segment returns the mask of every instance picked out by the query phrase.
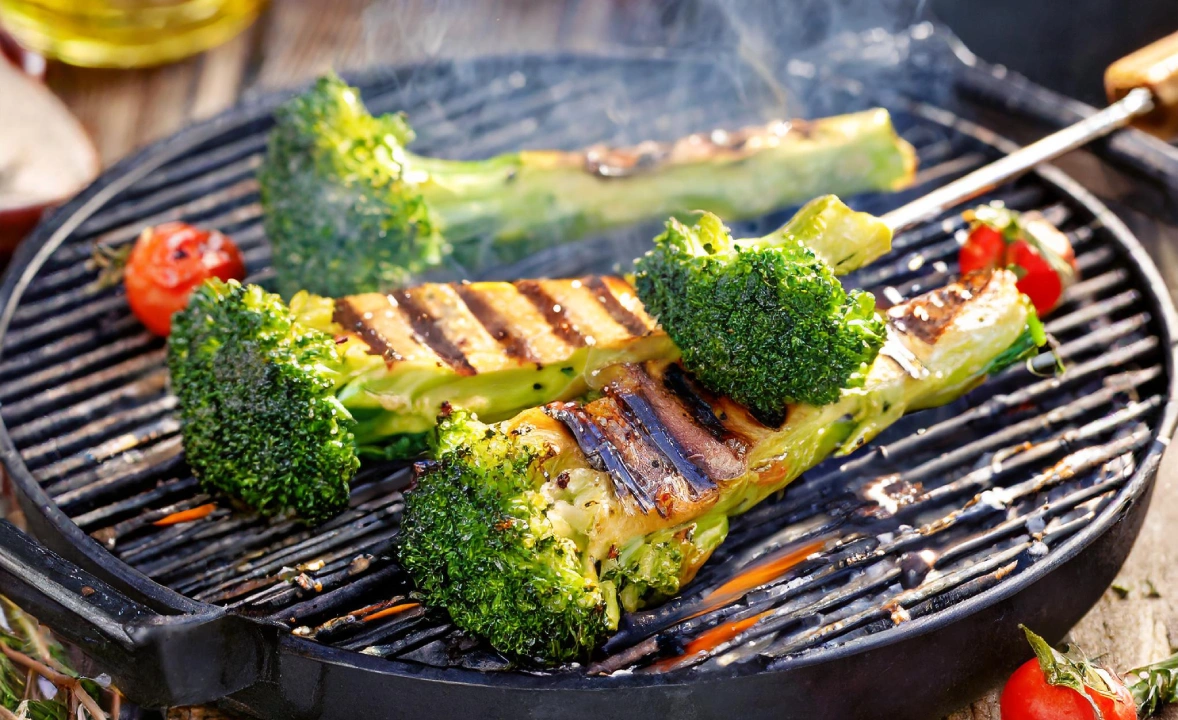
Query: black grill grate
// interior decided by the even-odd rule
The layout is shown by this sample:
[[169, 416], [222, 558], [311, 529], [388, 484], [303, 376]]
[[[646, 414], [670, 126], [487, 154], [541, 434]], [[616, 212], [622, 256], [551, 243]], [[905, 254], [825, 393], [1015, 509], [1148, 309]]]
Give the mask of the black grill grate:
[[[994, 194], [1016, 209], [1041, 209], [1072, 237], [1084, 277], [1048, 323], [1068, 372], [1053, 378], [1051, 354], [1000, 375], [955, 404], [906, 418], [857, 455], [818, 466], [780, 497], [733, 521], [730, 538], [679, 600], [626, 619], [590, 672], [647, 672], [765, 663], [888, 629], [974, 596], [1042, 560], [1112, 502], [1156, 432], [1167, 383], [1163, 345], [1133, 272], [1099, 223], [1074, 199], [1033, 175]], [[145, 333], [128, 313], [120, 287], [100, 287], [90, 258], [94, 244], [123, 245], [149, 223], [180, 219], [222, 229], [242, 245], [253, 280], [265, 280], [268, 260], [253, 177], [264, 143], [265, 119], [230, 128], [148, 174], [84, 219], [29, 283], [11, 320], [0, 365], [0, 414], [32, 475], [75, 523], [133, 568], [191, 598], [278, 621], [300, 636], [367, 653], [437, 665], [507, 670], [508, 662], [415, 603], [408, 582], [391, 557], [408, 471], [394, 466], [366, 466], [356, 480], [349, 511], [314, 530], [287, 520], [265, 520], [221, 506], [203, 520], [162, 528], [154, 520], [210, 502], [183, 462], [173, 399], [167, 392], [163, 344]], [[449, 68], [391, 75], [365, 89], [373, 110], [405, 109], [420, 133], [416, 149], [440, 155], [471, 158], [518, 147], [576, 147], [599, 141], [625, 142], [766, 120], [774, 106], [772, 89], [691, 64], [656, 64], [624, 76], [606, 62], [599, 71], [576, 74], [558, 60], [524, 70]], [[898, 236], [893, 254], [847, 278], [887, 304], [946, 282], [954, 274], [960, 220], [949, 218]], [[856, 206], [879, 213], [985, 162], [995, 151], [968, 134], [913, 109], [894, 114], [903, 135], [918, 148], [922, 167], [919, 186], [898, 195], [858, 197]], [[539, 256], [500, 274], [554, 276], [613, 269], [613, 263], [636, 255], [653, 230], [645, 228]], [[829, 102], [846, 111], [869, 103], [847, 92]], [[744, 233], [763, 232], [783, 219], [781, 214], [737, 229]]]

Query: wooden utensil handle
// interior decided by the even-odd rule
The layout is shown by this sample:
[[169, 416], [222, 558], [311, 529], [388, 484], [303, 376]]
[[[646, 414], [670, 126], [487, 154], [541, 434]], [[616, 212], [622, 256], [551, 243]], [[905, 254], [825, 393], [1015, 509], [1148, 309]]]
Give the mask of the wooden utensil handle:
[[1178, 33], [1173, 33], [1115, 62], [1105, 72], [1105, 86], [1110, 102], [1118, 100], [1135, 88], [1142, 87], [1149, 89], [1153, 95], [1155, 109], [1132, 122], [1135, 127], [1165, 139], [1178, 135]]

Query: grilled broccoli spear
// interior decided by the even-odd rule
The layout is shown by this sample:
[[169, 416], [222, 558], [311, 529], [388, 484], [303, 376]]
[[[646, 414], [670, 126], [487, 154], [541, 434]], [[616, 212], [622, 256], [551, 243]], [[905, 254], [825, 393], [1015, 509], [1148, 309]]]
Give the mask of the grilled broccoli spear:
[[[374, 293], [332, 300], [301, 292], [288, 304], [257, 286], [211, 280], [195, 290], [187, 308], [175, 315], [168, 348], [172, 387], [178, 399], [187, 461], [204, 483], [266, 514], [292, 510], [309, 522], [325, 519], [346, 506], [349, 481], [358, 468], [358, 454], [395, 458], [418, 455], [442, 407], [467, 407], [499, 420], [528, 407], [583, 395], [599, 368], [620, 362], [675, 356], [674, 346], [642, 310], [625, 280], [597, 277], [579, 280], [495, 282], [455, 285], [425, 285], [388, 295]], [[580, 341], [552, 324], [524, 295], [533, 290], [568, 306], [561, 318], [577, 320]], [[499, 305], [502, 323], [483, 328], [475, 312], [487, 319], [492, 305]], [[601, 305], [606, 302], [627, 318], [625, 326], [613, 320]]]
[[370, 115], [355, 89], [330, 75], [280, 109], [259, 176], [267, 233], [274, 246], [279, 291], [287, 298], [300, 289], [331, 296], [401, 287], [435, 267], [468, 276], [490, 265], [518, 259], [539, 248], [604, 229], [696, 210], [712, 210], [731, 220], [757, 216], [823, 192], [850, 193], [900, 188], [912, 181], [914, 165], [913, 149], [896, 135], [887, 112], [880, 109], [836, 117], [690, 136], [672, 144], [647, 143], [631, 148], [594, 147], [581, 152], [523, 151], [477, 161], [453, 161], [420, 156], [405, 149], [415, 135], [403, 115]]
[[455, 413], [438, 425], [434, 462], [420, 464], [416, 488], [407, 494], [398, 557], [432, 606], [446, 609], [457, 626], [487, 638], [500, 652], [550, 662], [583, 658], [617, 627], [620, 609], [632, 610], [679, 591], [726, 536], [728, 519], [778, 491], [831, 453], [851, 453], [909, 411], [950, 403], [990, 374], [1033, 352], [1046, 341], [1030, 301], [1018, 293], [1012, 272], [977, 275], [889, 310], [889, 344], [872, 365], [861, 388], [843, 391], [832, 405], [792, 405], [784, 426], [767, 428], [733, 400], [700, 393], [677, 365], [663, 361], [617, 367], [601, 398], [584, 405], [561, 403], [527, 411], [498, 425], [487, 425], [464, 413]]
[[780, 424], [787, 403], [827, 404], [835, 401], [843, 389], [863, 386], [868, 368], [885, 340], [884, 322], [876, 313], [872, 294], [858, 290], [847, 292], [834, 276], [866, 264], [890, 250], [891, 229], [870, 214], [853, 212], [832, 194], [809, 202], [784, 227], [761, 239], [734, 240], [717, 216], [705, 213], [692, 228], [673, 219], [650, 252], [638, 260], [636, 288], [644, 304], [679, 348], [685, 365], [710, 389], [743, 403], [769, 425]]
[[[630, 284], [620, 278], [591, 277], [583, 279], [424, 285], [387, 294], [371, 293], [332, 299], [299, 292], [289, 304], [255, 286], [211, 282], [196, 291], [187, 309], [174, 318], [169, 357], [189, 464], [206, 483], [266, 513], [294, 509], [307, 520], [322, 519], [343, 508], [359, 452], [393, 458], [411, 456], [424, 449], [424, 436], [445, 406], [474, 411], [487, 421], [503, 420], [528, 407], [578, 396], [600, 383], [598, 370], [618, 363], [678, 357], [678, 350], [643, 308]], [[797, 298], [788, 308], [792, 314], [791, 338], [819, 350], [841, 333], [857, 337], [858, 325], [828, 312], [825, 301], [846, 296], [834, 273], [848, 272], [888, 251], [889, 235], [869, 231], [870, 223], [834, 199], [810, 205], [774, 236], [735, 244], [755, 247], [788, 238], [790, 260], [773, 267]], [[699, 273], [699, 286], [711, 282], [711, 265], [678, 269], [681, 276]], [[719, 220], [707, 215], [700, 225], [727, 239]], [[699, 293], [684, 299], [699, 304]]]

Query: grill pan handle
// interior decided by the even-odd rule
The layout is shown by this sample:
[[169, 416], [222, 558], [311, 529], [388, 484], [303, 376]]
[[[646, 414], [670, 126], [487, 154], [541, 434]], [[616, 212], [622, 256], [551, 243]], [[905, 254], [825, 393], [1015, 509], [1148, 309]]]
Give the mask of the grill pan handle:
[[132, 599], [41, 546], [10, 523], [0, 519], [0, 591], [81, 650], [114, 679], [115, 685], [131, 700], [147, 708], [199, 704], [215, 701], [264, 680], [267, 662], [277, 651], [278, 629], [215, 608], [203, 613], [163, 615]]

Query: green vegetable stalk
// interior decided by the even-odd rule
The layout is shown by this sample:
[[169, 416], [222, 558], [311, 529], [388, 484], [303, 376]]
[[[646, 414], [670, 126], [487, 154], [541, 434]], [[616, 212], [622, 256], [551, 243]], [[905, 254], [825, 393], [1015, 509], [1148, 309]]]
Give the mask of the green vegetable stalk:
[[619, 226], [702, 210], [714, 212], [731, 221], [755, 216], [826, 193], [852, 194], [865, 191], [899, 189], [912, 181], [915, 162], [913, 149], [897, 136], [886, 111], [878, 109], [848, 115], [691, 136], [670, 144], [646, 143], [630, 148], [592, 147], [582, 151], [522, 151], [474, 161], [445, 160], [418, 155], [406, 149], [415, 136], [404, 115], [370, 115], [355, 89], [330, 75], [280, 109], [259, 176], [267, 233], [273, 244], [279, 291], [288, 298], [301, 289], [330, 297], [405, 286], [431, 270], [466, 277], [482, 269], [521, 258], [540, 248]]
[[908, 412], [951, 402], [992, 373], [1035, 351], [1045, 340], [1031, 303], [1017, 291], [1013, 273], [975, 275], [890, 309], [887, 345], [867, 371], [860, 387], [843, 390], [831, 405], [791, 405], [780, 428], [766, 426], [732, 399], [699, 394], [676, 364], [663, 361], [614, 368], [601, 398], [583, 405], [560, 403], [527, 411], [504, 423], [487, 425], [466, 413], [453, 413], [439, 426], [434, 442], [435, 463], [420, 465], [416, 489], [407, 494], [399, 558], [431, 605], [446, 609], [457, 626], [485, 637], [500, 651], [549, 663], [582, 658], [615, 629], [622, 609], [632, 610], [678, 592], [726, 537], [728, 517], [745, 512], [830, 455], [851, 453]]

